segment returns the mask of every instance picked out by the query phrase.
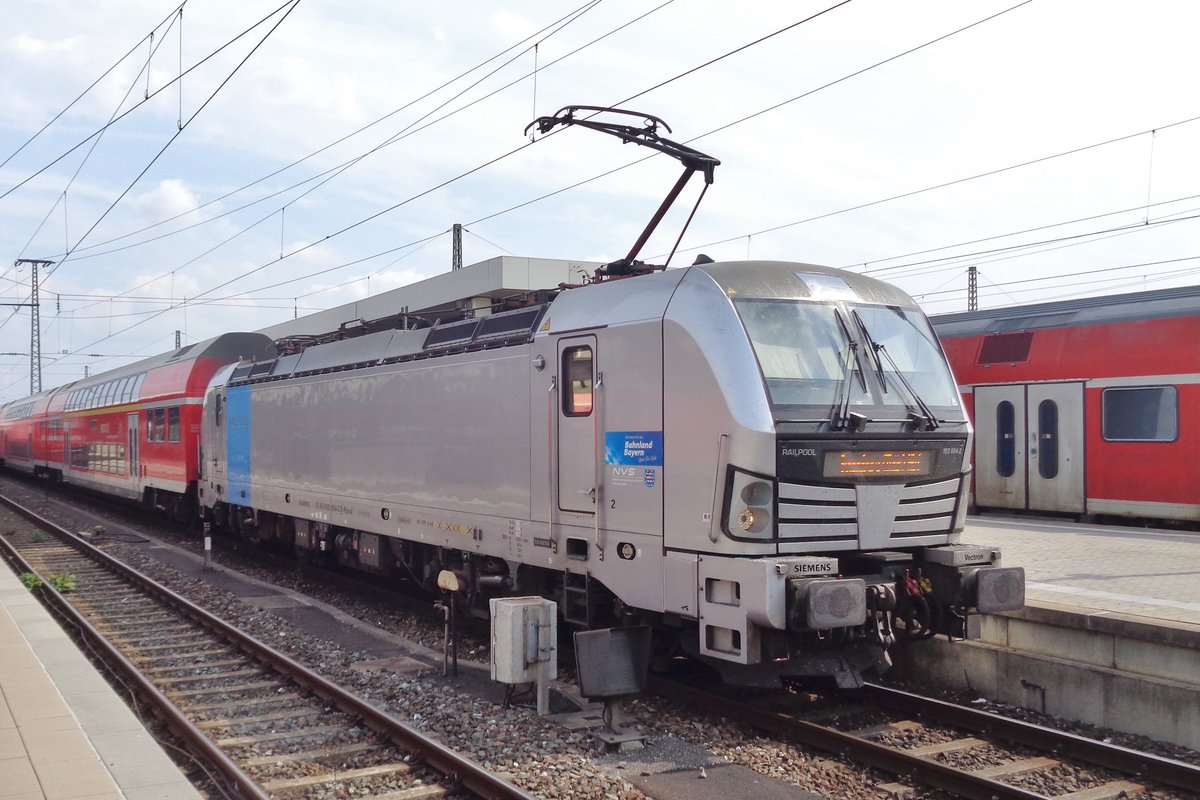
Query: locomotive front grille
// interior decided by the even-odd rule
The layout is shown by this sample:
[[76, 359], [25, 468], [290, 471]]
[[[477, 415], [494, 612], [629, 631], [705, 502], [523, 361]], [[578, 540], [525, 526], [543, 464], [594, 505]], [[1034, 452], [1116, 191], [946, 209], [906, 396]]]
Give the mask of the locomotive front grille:
[[869, 539], [872, 546], [885, 547], [890, 541], [901, 547], [907, 539], [948, 533], [952, 530], [961, 477], [929, 483], [841, 486], [781, 482], [778, 487], [778, 534], [780, 542], [844, 543], [844, 548], [858, 544], [860, 538]]
[[891, 535], [895, 539], [949, 532], [953, 525], [961, 479], [956, 477], [934, 483], [905, 486], [898, 505], [895, 521]]
[[856, 542], [858, 535], [858, 512], [857, 493], [853, 487], [813, 485], [781, 482], [778, 487], [778, 535], [781, 540], [833, 541]]

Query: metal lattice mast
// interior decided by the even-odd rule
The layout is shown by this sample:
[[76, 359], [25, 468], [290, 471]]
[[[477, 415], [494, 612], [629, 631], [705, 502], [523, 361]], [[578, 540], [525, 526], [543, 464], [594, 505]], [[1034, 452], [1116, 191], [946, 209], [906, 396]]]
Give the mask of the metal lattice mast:
[[40, 337], [39, 291], [38, 282], [38, 262], [33, 260], [31, 268], [31, 394], [36, 394], [41, 392]]
[[456, 270], [462, 268], [462, 231], [463, 229], [461, 224], [455, 223], [452, 230], [452, 269]]
[[[29, 264], [31, 268], [31, 296], [29, 304], [31, 308], [31, 361], [30, 394], [36, 394], [41, 391], [41, 366], [38, 268], [52, 265], [52, 261], [41, 259], [17, 259], [13, 265]], [[26, 305], [24, 304], [5, 304], [9, 305]]]
[[968, 271], [968, 311], [974, 311], [978, 310], [978, 299], [977, 270], [977, 266], [969, 266]]

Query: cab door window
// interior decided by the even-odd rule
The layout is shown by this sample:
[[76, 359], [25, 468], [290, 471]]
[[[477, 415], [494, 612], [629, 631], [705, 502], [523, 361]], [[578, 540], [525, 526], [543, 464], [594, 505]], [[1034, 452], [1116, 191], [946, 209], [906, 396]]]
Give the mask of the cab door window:
[[562, 354], [563, 398], [563, 414], [570, 417], [581, 417], [590, 415], [593, 407], [594, 364], [591, 346], [579, 346], [565, 349]]

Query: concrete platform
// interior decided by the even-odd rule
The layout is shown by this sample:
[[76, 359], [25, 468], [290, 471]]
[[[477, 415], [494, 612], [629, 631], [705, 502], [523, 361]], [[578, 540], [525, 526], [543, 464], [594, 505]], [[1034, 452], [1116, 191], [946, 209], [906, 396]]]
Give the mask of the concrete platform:
[[0, 561], [0, 800], [116, 800], [172, 800], [201, 797], [141, 723], [5, 562]]
[[979, 638], [971, 642], [924, 641], [901, 652], [897, 667], [907, 678], [972, 690], [985, 697], [1059, 717], [1146, 736], [1200, 750], [1200, 534], [1143, 528], [1104, 527], [1050, 520], [982, 517], [969, 520], [964, 542], [1001, 546], [1006, 566], [1024, 566], [1027, 578], [1027, 607], [1021, 611], [976, 619]]
[[1043, 519], [979, 516], [969, 518], [963, 541], [967, 543], [1002, 546], [1004, 565], [1025, 567], [1027, 580], [1027, 600], [1032, 604], [1047, 604], [1139, 617], [1155, 623], [1169, 621], [1200, 625], [1200, 532], [1185, 532], [1153, 528], [1101, 526]]

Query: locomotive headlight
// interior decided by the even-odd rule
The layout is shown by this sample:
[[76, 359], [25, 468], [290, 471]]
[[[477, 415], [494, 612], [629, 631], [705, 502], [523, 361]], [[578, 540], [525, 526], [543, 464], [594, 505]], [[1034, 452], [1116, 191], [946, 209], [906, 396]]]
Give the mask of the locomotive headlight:
[[768, 515], [758, 510], [751, 508], [746, 508], [738, 515], [738, 525], [743, 531], [756, 533], [762, 531], [765, 526], [768, 519]]
[[743, 472], [734, 468], [730, 468], [725, 501], [726, 512], [724, 529], [727, 534], [740, 538], [750, 537], [767, 539], [773, 537], [773, 527], [775, 492], [773, 481]]

